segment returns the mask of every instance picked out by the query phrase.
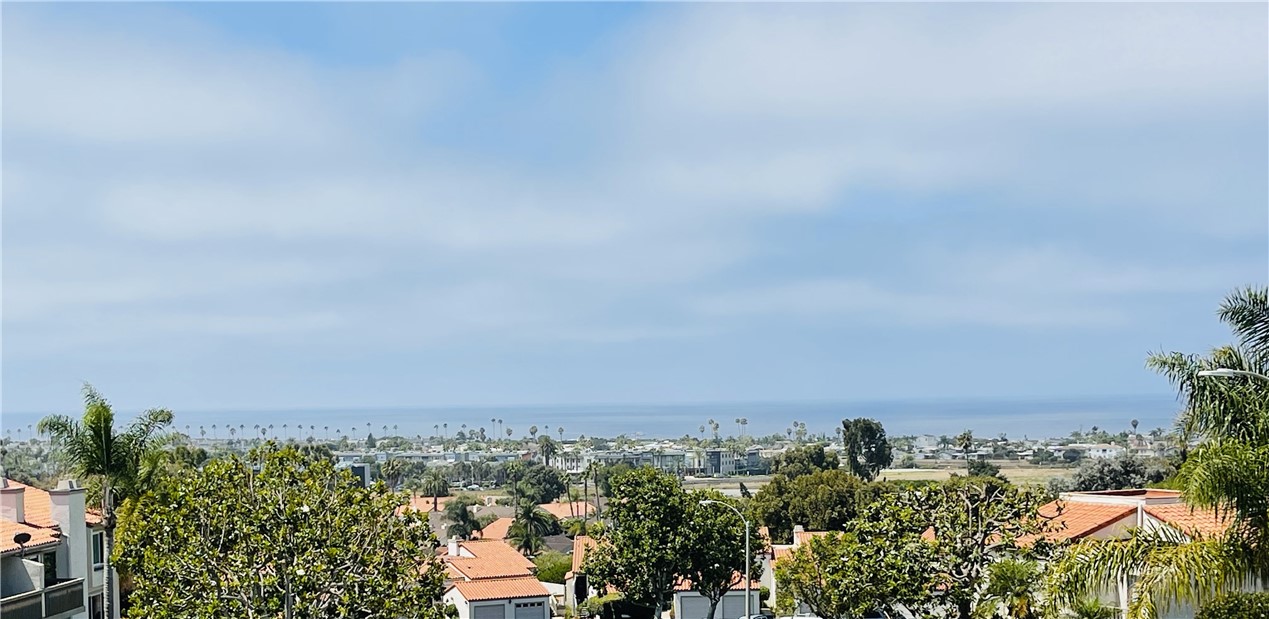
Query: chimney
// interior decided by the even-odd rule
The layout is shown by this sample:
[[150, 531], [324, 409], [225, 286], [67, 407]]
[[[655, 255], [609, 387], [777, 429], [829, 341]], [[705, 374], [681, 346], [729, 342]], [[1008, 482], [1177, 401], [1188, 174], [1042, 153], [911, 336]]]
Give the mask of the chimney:
[[455, 536], [451, 536], [448, 542], [448, 552], [449, 556], [454, 557], [460, 556], [459, 551], [459, 539]]
[[0, 478], [0, 520], [16, 522], [25, 522], [24, 495], [25, 487], [11, 484], [8, 479]]
[[[91, 533], [86, 524], [86, 491], [74, 480], [61, 480], [57, 487], [49, 492], [51, 519], [56, 522], [60, 530], [64, 549], [58, 551], [58, 576], [68, 578], [88, 578], [92, 560], [91, 551]], [[84, 587], [82, 603], [88, 604], [89, 587]]]

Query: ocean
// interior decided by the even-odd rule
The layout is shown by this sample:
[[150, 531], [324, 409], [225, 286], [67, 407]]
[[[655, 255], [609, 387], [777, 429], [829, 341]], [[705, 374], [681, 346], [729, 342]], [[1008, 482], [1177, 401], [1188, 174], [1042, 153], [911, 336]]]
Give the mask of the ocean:
[[[385, 425], [389, 434], [430, 436], [435, 425], [448, 424], [444, 432], [452, 436], [466, 424], [468, 431], [483, 428], [490, 434], [512, 428], [514, 437], [526, 436], [532, 424], [557, 439], [562, 427], [564, 439], [576, 439], [579, 435], [611, 437], [622, 434], [645, 438], [668, 438], [700, 435], [699, 428], [712, 418], [720, 424], [720, 436], [736, 435], [735, 418], [747, 418], [746, 435], [783, 434], [795, 421], [805, 423], [810, 434], [832, 433], [843, 418], [868, 417], [879, 420], [890, 435], [953, 434], [969, 429], [979, 436], [996, 436], [1003, 433], [1013, 438], [1064, 436], [1096, 426], [1111, 432], [1129, 430], [1131, 419], [1138, 419], [1141, 433], [1156, 427], [1171, 428], [1180, 404], [1171, 396], [1127, 396], [1119, 397], [1044, 399], [993, 399], [833, 402], [790, 402], [489, 407], [419, 407], [270, 410], [175, 411], [175, 429], [197, 435], [200, 426], [220, 438], [228, 437], [228, 428], [244, 426], [250, 435], [254, 426], [273, 424], [275, 433], [282, 436], [284, 423], [291, 438], [297, 436], [297, 426], [305, 426], [302, 436], [337, 437], [336, 429], [361, 437], [369, 432], [381, 437]], [[44, 413], [3, 413], [0, 423], [5, 435], [29, 437], [28, 425], [37, 423]], [[122, 420], [129, 416], [127, 411], [116, 411]], [[491, 424], [491, 419], [503, 420], [501, 424]]]

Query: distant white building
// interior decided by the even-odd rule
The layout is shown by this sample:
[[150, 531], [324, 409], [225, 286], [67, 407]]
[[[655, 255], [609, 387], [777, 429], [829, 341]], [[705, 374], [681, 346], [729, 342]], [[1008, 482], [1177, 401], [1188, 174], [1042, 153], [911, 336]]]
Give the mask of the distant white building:
[[1067, 447], [1083, 452], [1084, 456], [1088, 458], [1101, 459], [1117, 458], [1127, 452], [1125, 447], [1115, 444], [1102, 444], [1073, 444]]

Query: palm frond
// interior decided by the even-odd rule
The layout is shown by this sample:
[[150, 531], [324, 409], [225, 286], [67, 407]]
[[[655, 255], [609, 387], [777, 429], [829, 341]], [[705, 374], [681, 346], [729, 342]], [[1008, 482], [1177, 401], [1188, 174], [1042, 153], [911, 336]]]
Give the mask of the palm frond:
[[1222, 321], [1228, 324], [1241, 341], [1244, 347], [1253, 353], [1257, 359], [1269, 358], [1269, 289], [1248, 287], [1230, 294], [1221, 305], [1219, 316]]

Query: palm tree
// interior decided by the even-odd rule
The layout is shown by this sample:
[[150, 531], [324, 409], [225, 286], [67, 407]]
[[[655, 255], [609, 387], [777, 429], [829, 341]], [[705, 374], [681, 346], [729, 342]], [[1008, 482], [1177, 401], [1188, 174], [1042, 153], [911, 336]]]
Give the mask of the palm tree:
[[514, 522], [508, 530], [508, 538], [521, 553], [530, 556], [540, 552], [544, 545], [544, 537], [554, 529], [554, 517], [544, 510], [528, 501], [524, 501], [518, 507]]
[[956, 437], [956, 444], [961, 450], [965, 460], [967, 468], [968, 470], [969, 462], [969, 454], [973, 447], [974, 441], [972, 430], [966, 430]]
[[216, 433], [217, 427], [216, 423], [211, 425], [212, 430], [213, 440], [216, 440]]
[[434, 424], [434, 432], [433, 437], [439, 437], [440, 435], [440, 425], [438, 424]]
[[1009, 619], [1035, 619], [1040, 616], [1037, 607], [1037, 590], [1041, 582], [1039, 567], [1035, 562], [1015, 559], [1003, 559], [990, 564], [987, 585], [982, 594], [983, 601], [996, 603], [988, 606], [1003, 606]]
[[[1202, 603], [1215, 595], [1242, 585], [1250, 577], [1269, 578], [1269, 483], [1269, 420], [1269, 381], [1254, 376], [1269, 371], [1269, 288], [1238, 290], [1226, 298], [1218, 315], [1235, 333], [1237, 344], [1214, 349], [1206, 356], [1177, 353], [1152, 354], [1146, 364], [1167, 377], [1176, 386], [1185, 405], [1176, 423], [1180, 433], [1200, 440], [1198, 445], [1185, 456], [1176, 480], [1188, 504], [1213, 509], [1232, 522], [1223, 536], [1188, 535], [1169, 528], [1136, 532], [1128, 541], [1086, 540], [1074, 546], [1055, 567], [1052, 589], [1060, 599], [1079, 598], [1109, 582], [1133, 576], [1136, 596], [1130, 601], [1128, 619], [1146, 618], [1181, 602]], [[1254, 373], [1230, 377], [1202, 377], [1201, 370], [1231, 369]]]
[[444, 495], [448, 493], [448, 483], [443, 472], [436, 468], [429, 468], [423, 478], [421, 487], [424, 492], [431, 495], [433, 499], [433, 511], [439, 511], [439, 496]]
[[1137, 429], [1139, 424], [1139, 420], [1134, 418], [1130, 422], [1133, 432], [1134, 436], [1137, 432]]
[[325, 437], [328, 442], [329, 440], [329, 426], [324, 424], [323, 428], [325, 433]]
[[446, 423], [442, 423], [442, 428], [443, 432], [442, 434], [442, 438], [447, 438], [447, 434], [448, 424], [446, 421]]
[[565, 431], [563, 426], [557, 426], [557, 431], [559, 438], [560, 441], [563, 442], [563, 438], [564, 434]]
[[63, 453], [69, 466], [79, 475], [95, 479], [100, 485], [104, 541], [104, 594], [103, 603], [105, 616], [112, 616], [115, 603], [113, 597], [115, 577], [109, 563], [114, 541], [117, 502], [138, 496], [146, 490], [141, 474], [144, 462], [165, 437], [161, 431], [172, 423], [173, 414], [167, 409], [150, 409], [143, 412], [120, 433], [114, 428], [114, 415], [110, 403], [87, 383], [83, 390], [85, 410], [81, 421], [62, 414], [46, 417], [37, 424], [39, 432], [50, 436]]

